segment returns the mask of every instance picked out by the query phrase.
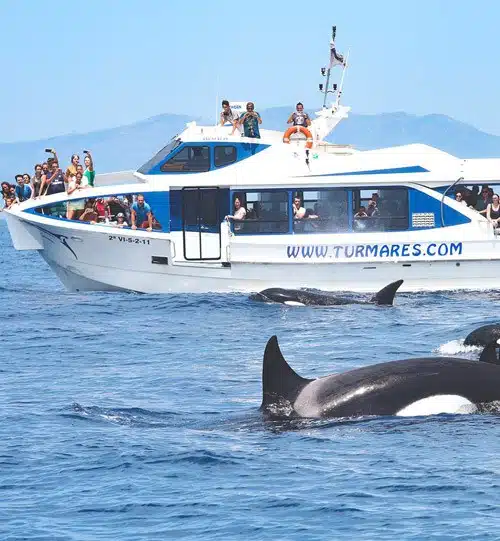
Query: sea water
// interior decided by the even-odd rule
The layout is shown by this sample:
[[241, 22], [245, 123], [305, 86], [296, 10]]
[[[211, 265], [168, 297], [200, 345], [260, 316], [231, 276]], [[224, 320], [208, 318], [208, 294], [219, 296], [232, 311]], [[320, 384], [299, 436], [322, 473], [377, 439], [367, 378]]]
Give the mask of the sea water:
[[293, 424], [267, 422], [260, 416], [262, 356], [267, 339], [276, 333], [285, 357], [299, 374], [312, 378], [387, 360], [445, 354], [477, 359], [479, 349], [462, 347], [464, 335], [479, 325], [495, 321], [500, 292], [397, 294], [394, 308], [358, 305], [323, 308], [255, 304], [243, 294], [215, 295], [151, 295], [66, 292], [37, 253], [13, 250], [4, 221], [0, 221], [1, 276], [0, 299], [2, 322], [0, 357], [0, 540], [207, 540], [498, 539], [500, 535], [500, 418], [493, 414], [450, 415], [408, 418], [385, 417], [353, 420], [303, 421]]

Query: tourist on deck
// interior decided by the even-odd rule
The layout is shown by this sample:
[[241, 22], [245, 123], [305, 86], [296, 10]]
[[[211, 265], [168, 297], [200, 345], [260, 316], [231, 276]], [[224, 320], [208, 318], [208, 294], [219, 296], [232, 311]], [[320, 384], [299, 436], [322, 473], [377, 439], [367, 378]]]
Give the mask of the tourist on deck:
[[67, 168], [65, 172], [64, 178], [66, 183], [69, 183], [72, 177], [76, 176], [77, 171], [77, 167], [79, 163], [79, 157], [76, 153], [71, 156], [71, 162], [69, 166]]
[[107, 201], [110, 213], [110, 218], [113, 219], [120, 213], [126, 213], [127, 209], [124, 205], [122, 201], [117, 197], [119, 196], [111, 196]]
[[488, 205], [492, 202], [492, 200], [489, 187], [487, 185], [483, 185], [480, 196], [475, 207], [477, 211], [481, 214], [486, 215]]
[[368, 217], [374, 217], [374, 218], [380, 215], [377, 205], [377, 202], [373, 199], [371, 199], [368, 203], [368, 205], [366, 209], [366, 213]]
[[308, 114], [304, 112], [304, 106], [300, 101], [296, 106], [296, 111], [291, 114], [287, 121], [288, 124], [292, 124], [294, 126], [302, 127], [306, 128], [311, 125], [311, 121]]
[[30, 185], [31, 187], [31, 177], [28, 173], [24, 173], [26, 174], [23, 174], [23, 180], [26, 185]]
[[57, 193], [61, 193], [65, 191], [65, 183], [64, 176], [61, 169], [59, 167], [58, 161], [54, 160], [51, 165], [51, 173], [46, 180], [44, 184], [42, 180], [40, 195], [52, 195]]
[[258, 112], [254, 110], [254, 102], [248, 102], [246, 106], [246, 110], [247, 112], [241, 115], [239, 120], [239, 124], [243, 126], [244, 130], [244, 136], [251, 138], [260, 138], [260, 133], [258, 125], [262, 123], [262, 120]]
[[492, 202], [487, 206], [486, 215], [487, 219], [493, 224], [494, 228], [498, 228], [500, 223], [500, 200], [498, 194], [494, 194], [492, 197]]
[[[230, 220], [238, 222], [245, 220], [247, 213], [246, 209], [242, 206], [240, 198], [236, 197], [234, 200], [234, 210], [232, 215], [225, 216], [225, 220]], [[237, 231], [241, 229], [241, 224], [234, 224], [234, 230]]]
[[357, 213], [354, 216], [354, 218], [364, 218], [368, 217], [368, 215], [366, 211], [366, 207], [364, 206], [360, 206]]
[[143, 194], [138, 194], [137, 197], [136, 202], [132, 204], [131, 209], [131, 228], [134, 230], [144, 225], [144, 222], [147, 222], [147, 231], [152, 231], [152, 216], [151, 207], [145, 202]]
[[231, 108], [228, 100], [222, 100], [222, 110], [220, 114], [220, 126], [224, 126], [226, 124], [231, 124], [233, 127], [231, 133], [232, 136], [238, 127], [238, 117], [237, 113], [234, 113]]
[[128, 227], [128, 224], [125, 219], [125, 215], [121, 212], [120, 212], [116, 215], [116, 219], [113, 223], [114, 226], [119, 228]]
[[463, 196], [462, 192], [456, 192], [455, 196], [455, 200], [458, 202], [463, 204], [467, 206], [467, 203], [463, 197]]
[[82, 151], [85, 155], [84, 161], [85, 167], [84, 176], [86, 177], [88, 185], [92, 187], [94, 186], [95, 177], [95, 173], [93, 159], [90, 152], [86, 150]]
[[16, 202], [20, 203], [27, 200], [31, 198], [32, 192], [30, 185], [25, 184], [24, 175], [19, 174], [15, 177], [17, 185], [15, 187], [15, 198]]
[[16, 201], [15, 198], [11, 197], [10, 197], [5, 200], [5, 208], [7, 209], [11, 207]]
[[44, 175], [46, 176], [50, 174], [50, 170], [49, 166], [47, 162], [43, 162], [42, 165], [42, 175]]
[[35, 169], [35, 173], [31, 180], [32, 194], [32, 198], [37, 198], [40, 194], [42, 182], [46, 181], [46, 177], [43, 172], [42, 165], [37, 163], [34, 168]]
[[[66, 217], [70, 220], [79, 219], [79, 217], [85, 209], [85, 202], [83, 198], [78, 200], [68, 201], [67, 206], [67, 210]], [[72, 178], [68, 184], [68, 188], [67, 191], [68, 195], [78, 191], [86, 189], [87, 185], [82, 185], [82, 173], [79, 171], [77, 171], [76, 176]]]
[[103, 198], [96, 198], [94, 208], [98, 215], [98, 221], [106, 223], [109, 221], [110, 213], [108, 202]]
[[95, 209], [95, 202], [92, 198], [86, 201], [84, 206], [84, 210], [82, 214], [79, 219], [80, 221], [84, 221], [92, 224], [96, 224], [98, 219], [98, 215]]
[[302, 206], [300, 197], [296, 196], [295, 198], [294, 196], [293, 207], [293, 214], [295, 219], [302, 219], [306, 216], [306, 211], [304, 207]]
[[244, 220], [246, 216], [247, 213], [245, 208], [241, 205], [241, 201], [239, 197], [236, 197], [234, 201], [234, 211], [232, 215], [228, 215], [224, 218], [234, 220]]
[[10, 196], [10, 183], [9, 183], [5, 181], [1, 183], [1, 190], [2, 198], [4, 199]]

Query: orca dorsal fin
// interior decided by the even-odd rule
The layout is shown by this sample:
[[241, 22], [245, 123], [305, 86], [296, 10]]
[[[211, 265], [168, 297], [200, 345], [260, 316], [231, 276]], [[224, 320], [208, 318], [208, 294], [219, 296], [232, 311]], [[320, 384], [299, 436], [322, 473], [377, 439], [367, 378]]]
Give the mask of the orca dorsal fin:
[[483, 350], [480, 356], [479, 361], [494, 364], [500, 365], [500, 360], [497, 354], [497, 350], [499, 347], [500, 339], [498, 340], [495, 339], [487, 344]]
[[377, 293], [374, 296], [370, 301], [380, 305], [393, 305], [394, 298], [397, 291], [402, 284], [403, 284], [404, 280], [399, 280], [389, 284], [383, 288]]
[[263, 399], [261, 409], [268, 409], [270, 405], [286, 402], [293, 404], [299, 393], [311, 380], [303, 378], [297, 374], [288, 364], [284, 358], [279, 347], [277, 338], [274, 334], [269, 340], [264, 351], [262, 378], [263, 392]]

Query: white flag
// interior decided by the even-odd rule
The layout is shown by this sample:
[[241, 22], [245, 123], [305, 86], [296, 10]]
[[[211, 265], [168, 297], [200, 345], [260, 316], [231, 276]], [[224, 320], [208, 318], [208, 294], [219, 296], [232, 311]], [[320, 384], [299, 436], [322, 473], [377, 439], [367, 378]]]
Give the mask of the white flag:
[[334, 41], [330, 41], [330, 62], [329, 69], [330, 69], [336, 65], [340, 65], [345, 66], [345, 61], [343, 56], [339, 53], [336, 50]]

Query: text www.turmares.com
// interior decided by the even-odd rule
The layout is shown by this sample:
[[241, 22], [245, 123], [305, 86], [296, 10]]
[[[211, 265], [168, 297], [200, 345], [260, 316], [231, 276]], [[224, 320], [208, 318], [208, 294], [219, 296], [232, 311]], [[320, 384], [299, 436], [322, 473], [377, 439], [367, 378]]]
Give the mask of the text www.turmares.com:
[[310, 259], [315, 258], [322, 259], [327, 258], [334, 259], [367, 258], [374, 258], [394, 257], [398, 258], [415, 257], [443, 257], [447, 256], [462, 255], [462, 242], [455, 243], [430, 243], [426, 244], [416, 243], [373, 245], [368, 244], [360, 245], [307, 245], [303, 246], [291, 245], [287, 245], [287, 258], [299, 258]]

